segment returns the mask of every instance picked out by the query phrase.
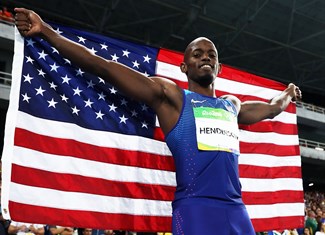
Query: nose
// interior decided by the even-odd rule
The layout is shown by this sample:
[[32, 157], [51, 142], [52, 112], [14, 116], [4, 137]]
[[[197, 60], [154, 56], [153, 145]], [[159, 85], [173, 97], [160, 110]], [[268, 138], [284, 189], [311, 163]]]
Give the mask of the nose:
[[203, 61], [209, 61], [212, 59], [210, 58], [208, 53], [203, 53], [202, 58]]

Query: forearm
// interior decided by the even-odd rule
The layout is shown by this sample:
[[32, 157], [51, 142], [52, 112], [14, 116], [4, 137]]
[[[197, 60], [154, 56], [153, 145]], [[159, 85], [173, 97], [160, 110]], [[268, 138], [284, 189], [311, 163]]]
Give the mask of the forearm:
[[269, 103], [271, 106], [270, 113], [268, 118], [272, 118], [276, 116], [286, 109], [292, 100], [293, 96], [292, 91], [293, 90], [288, 87], [279, 95], [271, 99]]
[[44, 22], [42, 24], [40, 36], [42, 38], [48, 42], [59, 51], [60, 55], [72, 61], [78, 66], [83, 69], [90, 73], [94, 73], [99, 76], [97, 69], [98, 61], [103, 59], [90, 53], [87, 48], [64, 37], [57, 33], [51, 26]]

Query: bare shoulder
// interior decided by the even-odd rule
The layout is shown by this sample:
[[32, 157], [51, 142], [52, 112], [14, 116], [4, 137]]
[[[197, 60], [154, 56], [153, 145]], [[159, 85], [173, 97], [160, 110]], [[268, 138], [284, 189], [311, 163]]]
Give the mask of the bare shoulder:
[[225, 96], [221, 96], [220, 98], [228, 100], [234, 104], [237, 109], [237, 113], [239, 113], [241, 109], [241, 102], [236, 96], [232, 95], [223, 95]]

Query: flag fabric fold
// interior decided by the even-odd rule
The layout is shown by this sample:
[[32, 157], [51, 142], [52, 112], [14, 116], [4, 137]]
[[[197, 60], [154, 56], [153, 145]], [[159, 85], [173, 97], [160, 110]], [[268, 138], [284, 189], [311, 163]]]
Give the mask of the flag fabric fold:
[[[139, 231], [171, 231], [171, 203], [176, 184], [173, 160], [153, 111], [145, 104], [137, 102], [125, 96], [115, 87], [108, 84], [101, 78], [88, 73], [77, 67], [69, 60], [60, 56], [59, 52], [45, 41], [38, 38], [23, 38], [16, 32], [12, 87], [5, 134], [5, 144], [2, 158], [3, 164], [2, 209], [3, 215], [16, 221], [82, 227]], [[250, 126], [240, 125], [240, 141], [241, 155], [239, 159], [239, 166], [243, 198], [256, 231], [303, 227], [304, 211], [300, 153], [297, 129], [295, 104], [291, 103], [285, 111], [272, 120], [266, 120]], [[182, 54], [168, 49], [159, 49], [77, 30], [61, 26], [54, 26], [58, 33], [86, 47], [93, 53], [104, 58], [121, 63], [147, 76], [161, 76], [171, 79], [183, 88], [187, 87], [186, 76], [179, 70], [179, 65], [182, 61]], [[216, 80], [216, 95], [232, 94], [243, 100], [261, 100], [266, 101], [277, 95], [286, 87], [282, 84], [260, 77], [224, 65], [221, 75]]]

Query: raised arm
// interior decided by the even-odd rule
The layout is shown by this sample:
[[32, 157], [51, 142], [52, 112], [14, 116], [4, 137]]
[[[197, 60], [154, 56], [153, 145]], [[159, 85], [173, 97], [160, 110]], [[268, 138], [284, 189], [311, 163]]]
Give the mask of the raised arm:
[[298, 87], [291, 83], [281, 94], [275, 97], [268, 102], [256, 101], [247, 101], [242, 103], [236, 98], [233, 97], [229, 99], [237, 106], [239, 112], [238, 119], [238, 123], [243, 124], [252, 124], [268, 118], [273, 118], [279, 114], [287, 108], [291, 101], [294, 101], [302, 98], [301, 91]]
[[117, 62], [107, 60], [91, 53], [88, 49], [60, 35], [46, 23], [33, 11], [22, 8], [15, 8], [15, 23], [21, 35], [31, 37], [38, 36], [44, 39], [54, 46], [60, 53], [64, 57], [70, 60], [78, 66], [88, 72], [96, 75], [102, 78], [112, 85], [116, 87], [126, 95], [139, 101], [146, 103], [157, 112], [160, 122], [162, 128], [165, 133], [169, 131], [177, 121], [182, 105], [181, 91], [175, 83], [163, 78], [150, 78]]

